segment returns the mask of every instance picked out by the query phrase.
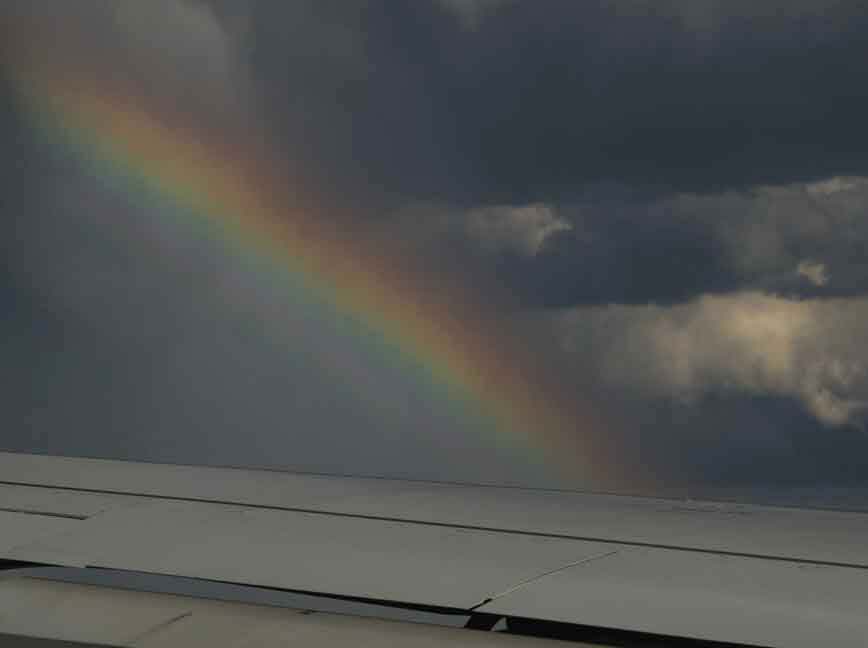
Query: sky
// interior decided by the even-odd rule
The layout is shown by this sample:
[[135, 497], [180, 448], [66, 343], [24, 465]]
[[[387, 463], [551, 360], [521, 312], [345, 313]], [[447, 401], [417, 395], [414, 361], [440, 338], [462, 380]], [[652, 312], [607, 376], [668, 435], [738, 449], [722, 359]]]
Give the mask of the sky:
[[0, 447], [7, 450], [432, 479], [651, 492], [788, 487], [821, 490], [868, 485], [868, 94], [861, 71], [868, 56], [868, 8], [862, 0], [610, 0], [598, 2], [498, 0], [340, 1], [129, 0], [64, 2], [9, 0], [0, 11], [0, 381], [4, 405]]

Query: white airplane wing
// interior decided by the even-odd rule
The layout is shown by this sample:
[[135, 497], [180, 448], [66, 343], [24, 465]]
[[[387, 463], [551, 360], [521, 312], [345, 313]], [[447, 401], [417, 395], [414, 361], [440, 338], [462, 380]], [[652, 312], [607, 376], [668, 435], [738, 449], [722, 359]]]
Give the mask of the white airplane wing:
[[[613, 641], [680, 639], [748, 646], [868, 646], [868, 518], [866, 514], [523, 489], [313, 475], [0, 453], [0, 557], [8, 568], [35, 565], [119, 570], [326, 596], [468, 618], [471, 626], [488, 628], [502, 618], [515, 630], [548, 635], [616, 637]], [[0, 614], [0, 633], [25, 634], [8, 615]]]

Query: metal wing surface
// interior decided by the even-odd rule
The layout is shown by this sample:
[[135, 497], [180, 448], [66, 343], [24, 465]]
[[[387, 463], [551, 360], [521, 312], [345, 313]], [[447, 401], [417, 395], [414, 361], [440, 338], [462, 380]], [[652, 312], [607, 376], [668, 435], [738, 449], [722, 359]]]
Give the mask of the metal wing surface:
[[510, 619], [515, 625], [531, 620], [752, 646], [866, 646], [868, 586], [868, 514], [522, 489], [284, 473], [0, 453], [0, 557], [11, 565], [30, 564], [123, 570], [357, 599], [419, 608]]

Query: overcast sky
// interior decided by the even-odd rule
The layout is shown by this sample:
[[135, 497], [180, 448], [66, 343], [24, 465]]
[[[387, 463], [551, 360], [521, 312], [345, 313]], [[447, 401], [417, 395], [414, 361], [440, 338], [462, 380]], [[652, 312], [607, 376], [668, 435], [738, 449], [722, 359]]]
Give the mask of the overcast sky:
[[[863, 80], [868, 51], [868, 5], [862, 0], [563, 0], [274, 1], [182, 0], [46, 2], [12, 0], [0, 8], [1, 33], [32, 39], [24, 49], [60, 66], [77, 36], [100, 56], [99, 73], [131, 74], [141, 93], [170, 102], [179, 115], [234, 131], [251, 122], [286, 172], [285, 183], [339, 227], [415, 253], [430, 277], [457, 277], [498, 326], [521, 331], [524, 349], [554, 365], [562, 387], [618, 423], [615, 445], [668, 483], [761, 487], [795, 483], [817, 488], [868, 481], [868, 88]], [[322, 366], [345, 349], [312, 324], [303, 325], [278, 285], [253, 284], [195, 233], [166, 232], [154, 206], [117, 193], [98, 173], [68, 158], [35, 130], [21, 95], [29, 59], [0, 44], [0, 224], [0, 380], [4, 402], [0, 444], [4, 449], [185, 462], [281, 466], [315, 471], [563, 485], [543, 468], [502, 449], [497, 439], [464, 434], [444, 413], [418, 406], [401, 376], [374, 367], [366, 384], [336, 386]], [[296, 349], [275, 342], [289, 320], [299, 327]], [[243, 292], [244, 309], [225, 298]]]

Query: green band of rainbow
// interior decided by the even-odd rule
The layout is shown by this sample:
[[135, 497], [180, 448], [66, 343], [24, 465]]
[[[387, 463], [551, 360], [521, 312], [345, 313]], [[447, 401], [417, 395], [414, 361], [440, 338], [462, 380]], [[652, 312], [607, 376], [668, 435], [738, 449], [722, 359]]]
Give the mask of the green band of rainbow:
[[[452, 414], [458, 425], [473, 418], [473, 428], [485, 427], [494, 438], [506, 441], [532, 462], [536, 456], [587, 482], [623, 483], [624, 478], [607, 444], [605, 427], [582, 401], [563, 387], [516, 337], [498, 330], [495, 319], [449, 282], [437, 283], [395, 250], [351, 236], [322, 214], [288, 207], [298, 201], [284, 185], [274, 156], [238, 136], [219, 134], [186, 121], [128, 85], [51, 61], [37, 64], [23, 58], [8, 70], [35, 126], [56, 145], [94, 173], [129, 192], [146, 194], [160, 206], [158, 217], [176, 220], [180, 226], [219, 243], [226, 253], [241, 259], [267, 282], [278, 282], [299, 308], [313, 310], [325, 325], [402, 371]], [[335, 370], [351, 383], [357, 371], [338, 363]]]

